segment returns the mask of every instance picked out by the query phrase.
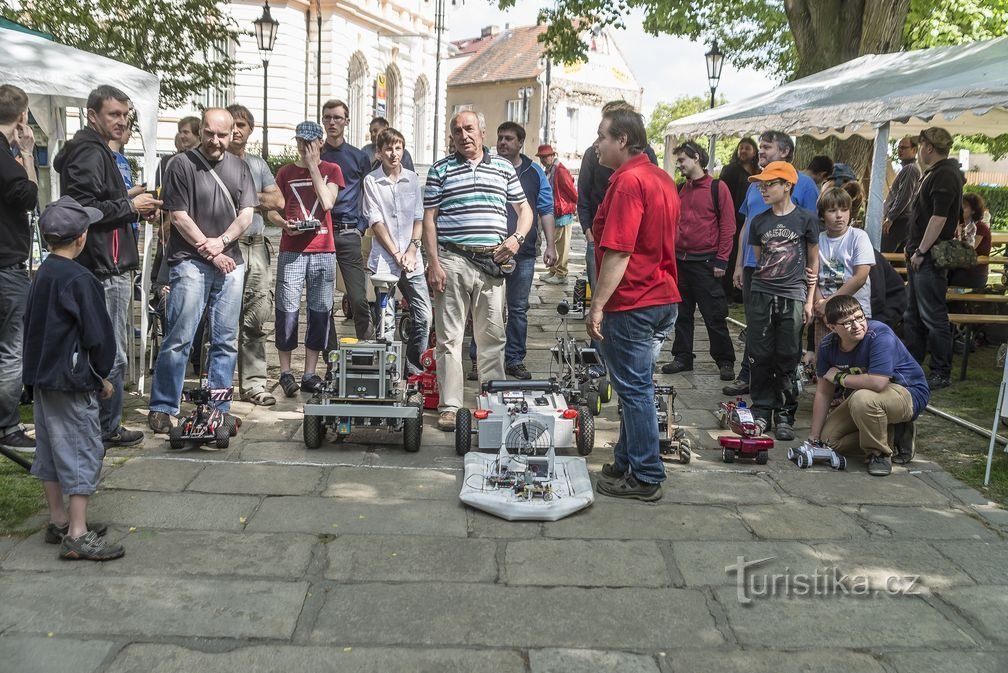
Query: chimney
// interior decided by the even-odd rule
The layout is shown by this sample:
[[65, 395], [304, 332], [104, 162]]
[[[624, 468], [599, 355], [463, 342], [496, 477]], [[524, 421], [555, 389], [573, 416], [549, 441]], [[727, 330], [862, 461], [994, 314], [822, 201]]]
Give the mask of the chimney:
[[484, 38], [496, 35], [500, 32], [499, 26], [493, 25], [485, 27], [481, 30], [481, 38]]

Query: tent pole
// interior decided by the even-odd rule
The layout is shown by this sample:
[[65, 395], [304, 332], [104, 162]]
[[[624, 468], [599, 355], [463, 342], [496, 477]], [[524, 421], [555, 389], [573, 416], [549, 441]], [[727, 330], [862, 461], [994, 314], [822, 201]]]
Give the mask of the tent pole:
[[880, 249], [882, 212], [885, 195], [886, 165], [889, 160], [889, 145], [890, 123], [886, 122], [876, 129], [871, 167], [871, 173], [865, 221], [865, 228], [875, 249]]

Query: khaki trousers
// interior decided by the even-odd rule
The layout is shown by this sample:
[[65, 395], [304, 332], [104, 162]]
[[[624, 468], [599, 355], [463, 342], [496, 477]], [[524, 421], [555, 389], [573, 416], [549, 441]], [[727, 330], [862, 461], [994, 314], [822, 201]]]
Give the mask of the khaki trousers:
[[568, 273], [568, 264], [570, 252], [572, 222], [564, 227], [555, 227], [555, 242], [557, 253], [557, 259], [555, 263], [548, 268], [548, 271], [560, 277], [566, 277]]
[[273, 319], [273, 286], [271, 277], [272, 247], [268, 240], [263, 237], [250, 244], [246, 239], [238, 239], [239, 248], [245, 261], [245, 274], [239, 333], [238, 358], [239, 389], [242, 395], [250, 395], [267, 389], [266, 324]]
[[891, 383], [880, 393], [864, 389], [856, 390], [828, 415], [821, 433], [821, 439], [842, 454], [852, 456], [868, 456], [875, 455], [890, 456], [892, 452], [889, 431], [893, 424], [910, 421], [913, 415], [912, 397], [905, 387]]
[[459, 255], [441, 248], [439, 252], [440, 263], [446, 275], [445, 292], [433, 292], [434, 320], [437, 341], [436, 354], [440, 399], [439, 411], [455, 411], [462, 406], [464, 379], [462, 352], [466, 320], [471, 310], [473, 318], [473, 334], [477, 345], [479, 378], [483, 381], [504, 379], [504, 359], [505, 329], [503, 311], [505, 291], [503, 278], [494, 278], [480, 271]]

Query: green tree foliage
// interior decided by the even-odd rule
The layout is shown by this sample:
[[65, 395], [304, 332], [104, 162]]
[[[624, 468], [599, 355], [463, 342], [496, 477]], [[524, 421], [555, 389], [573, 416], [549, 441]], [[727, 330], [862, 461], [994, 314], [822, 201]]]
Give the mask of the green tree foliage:
[[222, 88], [231, 82], [237, 64], [231, 56], [230, 44], [238, 40], [237, 25], [227, 11], [227, 0], [216, 3], [203, 0], [153, 0], [132, 3], [115, 0], [33, 0], [16, 4], [11, 0], [0, 0], [0, 15], [38, 30], [52, 34], [58, 42], [127, 63], [161, 77], [160, 102], [162, 108], [180, 107], [208, 88]]
[[[652, 112], [646, 126], [648, 141], [652, 146], [661, 164], [664, 157], [665, 145], [665, 129], [671, 121], [700, 112], [709, 108], [709, 98], [704, 96], [681, 96], [670, 102], [659, 102]], [[726, 164], [729, 160], [737, 143], [735, 139], [721, 138], [716, 141], [716, 154], [719, 164]], [[706, 135], [692, 139], [706, 149], [710, 141]], [[715, 101], [717, 105], [722, 105], [728, 101], [720, 95]]]

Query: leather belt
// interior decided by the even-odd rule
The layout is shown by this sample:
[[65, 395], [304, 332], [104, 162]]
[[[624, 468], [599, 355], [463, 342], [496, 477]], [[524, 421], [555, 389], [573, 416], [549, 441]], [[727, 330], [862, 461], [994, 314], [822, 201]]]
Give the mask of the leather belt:
[[458, 251], [470, 253], [484, 254], [496, 251], [499, 245], [477, 246], [460, 244], [445, 242], [439, 244], [451, 251]]
[[265, 239], [264, 235], [250, 235], [239, 238], [239, 240], [243, 243], [248, 245], [252, 245], [262, 243]]
[[333, 225], [333, 229], [338, 232], [341, 232], [358, 229], [358, 225], [355, 223], [346, 224], [344, 223], [337, 223]]

